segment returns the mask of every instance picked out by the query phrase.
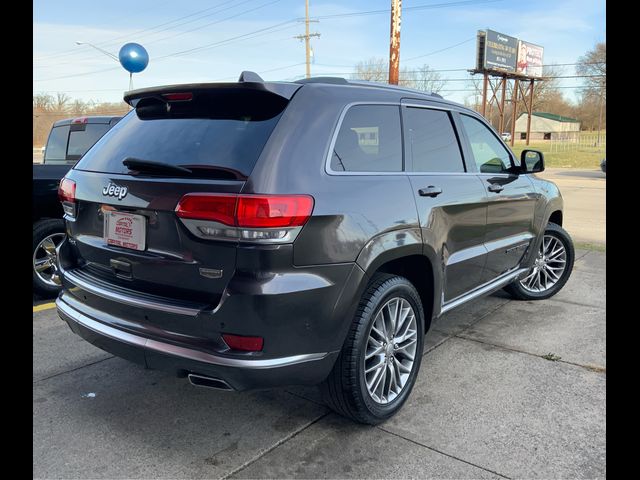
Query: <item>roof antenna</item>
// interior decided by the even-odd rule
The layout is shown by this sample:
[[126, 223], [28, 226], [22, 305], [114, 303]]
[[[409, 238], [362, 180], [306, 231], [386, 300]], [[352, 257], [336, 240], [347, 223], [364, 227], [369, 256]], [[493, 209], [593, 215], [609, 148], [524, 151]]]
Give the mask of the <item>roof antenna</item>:
[[257, 73], [250, 71], [243, 71], [240, 76], [238, 82], [245, 82], [264, 83], [264, 81]]

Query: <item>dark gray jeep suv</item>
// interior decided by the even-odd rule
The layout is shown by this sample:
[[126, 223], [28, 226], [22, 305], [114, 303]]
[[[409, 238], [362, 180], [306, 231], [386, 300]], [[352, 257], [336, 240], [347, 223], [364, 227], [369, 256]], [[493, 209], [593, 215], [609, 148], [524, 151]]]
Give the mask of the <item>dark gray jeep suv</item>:
[[298, 384], [320, 384], [328, 404], [337, 412], [361, 422], [377, 423], [398, 412], [410, 393], [421, 365], [424, 337], [433, 320], [457, 306], [503, 287], [519, 299], [542, 299], [555, 294], [567, 281], [575, 258], [571, 239], [562, 228], [562, 199], [556, 186], [532, 174], [543, 170], [541, 153], [527, 150], [518, 162], [493, 129], [475, 112], [432, 94], [394, 87], [324, 77], [290, 83], [264, 82], [256, 74], [244, 71], [239, 82], [169, 86], [127, 92], [125, 99], [134, 109], [92, 147], [62, 181], [59, 194], [64, 207], [68, 237], [57, 248], [63, 288], [57, 300], [57, 310], [73, 331], [100, 348], [146, 366], [185, 376], [195, 385], [238, 390]]

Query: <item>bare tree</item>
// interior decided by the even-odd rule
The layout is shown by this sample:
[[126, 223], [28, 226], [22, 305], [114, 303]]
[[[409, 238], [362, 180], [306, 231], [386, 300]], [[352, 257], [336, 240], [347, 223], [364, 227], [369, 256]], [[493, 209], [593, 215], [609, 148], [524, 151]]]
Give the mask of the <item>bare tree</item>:
[[75, 116], [86, 115], [112, 115], [114, 116], [126, 114], [129, 108], [124, 102], [108, 103], [95, 100], [84, 101], [79, 99], [73, 99], [61, 92], [54, 96], [49, 94], [40, 93], [33, 96], [33, 144], [35, 148], [44, 145], [51, 129], [53, 124], [59, 120]]
[[375, 82], [384, 83], [388, 83], [388, 64], [383, 57], [381, 58], [372, 57], [364, 61], [357, 63], [354, 68], [354, 72], [351, 76], [351, 78], [356, 79]]
[[54, 99], [51, 95], [47, 94], [37, 94], [33, 96], [33, 107], [34, 111], [46, 111], [51, 109], [53, 104]]
[[61, 113], [66, 111], [68, 107], [70, 101], [70, 97], [66, 94], [61, 92], [58, 92], [55, 97], [53, 106], [54, 110]]
[[415, 84], [414, 88], [428, 92], [439, 93], [443, 88], [445, 84], [440, 74], [432, 69], [426, 64], [416, 70], [415, 75]]
[[583, 108], [583, 113], [587, 117], [593, 118], [597, 114], [597, 125], [598, 137], [597, 142], [599, 145], [600, 139], [600, 132], [606, 125], [606, 43], [597, 43], [594, 48], [578, 59], [578, 65], [575, 71], [580, 75], [584, 75], [585, 88], [581, 91], [581, 104]]
[[593, 50], [589, 51], [578, 59], [578, 64], [576, 68], [577, 74], [585, 76], [584, 83], [586, 84], [585, 93], [597, 96], [601, 96], [606, 99], [606, 43], [597, 43]]

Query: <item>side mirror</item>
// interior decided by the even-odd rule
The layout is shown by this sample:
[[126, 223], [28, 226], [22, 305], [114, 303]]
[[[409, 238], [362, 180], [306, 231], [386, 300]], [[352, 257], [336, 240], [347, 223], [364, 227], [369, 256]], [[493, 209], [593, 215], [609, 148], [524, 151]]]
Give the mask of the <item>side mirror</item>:
[[522, 173], [535, 173], [544, 171], [544, 156], [542, 152], [537, 150], [532, 150], [526, 149], [521, 152], [521, 169]]

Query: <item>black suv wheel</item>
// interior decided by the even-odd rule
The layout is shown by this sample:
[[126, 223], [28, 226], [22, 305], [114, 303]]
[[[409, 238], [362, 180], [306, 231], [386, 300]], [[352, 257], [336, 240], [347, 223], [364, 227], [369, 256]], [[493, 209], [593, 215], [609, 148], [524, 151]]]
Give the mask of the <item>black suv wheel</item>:
[[546, 230], [533, 267], [519, 280], [512, 283], [504, 289], [515, 298], [523, 300], [536, 300], [549, 298], [557, 293], [569, 279], [573, 266], [575, 255], [573, 243], [568, 233], [557, 224], [549, 223]]
[[413, 286], [406, 278], [387, 274], [377, 274], [373, 278], [363, 296], [344, 345], [331, 373], [322, 385], [325, 402], [337, 413], [362, 423], [377, 424], [391, 417], [401, 408], [414, 386], [422, 358], [424, 334], [424, 314], [419, 295]]

